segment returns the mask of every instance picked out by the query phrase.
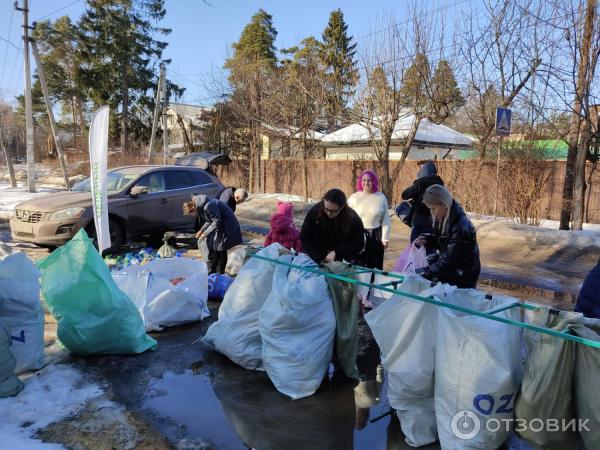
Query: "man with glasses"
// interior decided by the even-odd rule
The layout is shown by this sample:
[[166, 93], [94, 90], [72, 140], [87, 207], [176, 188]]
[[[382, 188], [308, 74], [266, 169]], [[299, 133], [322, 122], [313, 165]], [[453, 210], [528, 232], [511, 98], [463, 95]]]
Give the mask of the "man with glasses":
[[304, 251], [318, 264], [325, 262], [340, 261], [355, 262], [364, 246], [364, 228], [360, 218], [353, 209], [348, 206], [345, 194], [340, 189], [331, 189], [325, 193], [322, 200], [310, 209], [304, 221], [301, 231], [301, 240]]

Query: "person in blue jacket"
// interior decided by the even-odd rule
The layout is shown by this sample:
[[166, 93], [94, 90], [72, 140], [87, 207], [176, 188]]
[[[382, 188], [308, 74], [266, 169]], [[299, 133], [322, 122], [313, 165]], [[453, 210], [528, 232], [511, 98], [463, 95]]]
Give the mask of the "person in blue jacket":
[[227, 251], [233, 247], [242, 243], [241, 229], [238, 221], [233, 212], [227, 204], [217, 199], [211, 199], [204, 195], [193, 196], [192, 201], [184, 203], [183, 207], [183, 211], [185, 215], [196, 213], [202, 220], [203, 225], [196, 235], [197, 239], [206, 239], [207, 244], [209, 251], [209, 255], [207, 263], [209, 274], [216, 273], [224, 274], [228, 258]]
[[575, 311], [583, 313], [584, 316], [590, 318], [600, 319], [600, 258], [596, 265], [589, 273], [585, 279], [581, 289], [579, 293], [575, 307]]

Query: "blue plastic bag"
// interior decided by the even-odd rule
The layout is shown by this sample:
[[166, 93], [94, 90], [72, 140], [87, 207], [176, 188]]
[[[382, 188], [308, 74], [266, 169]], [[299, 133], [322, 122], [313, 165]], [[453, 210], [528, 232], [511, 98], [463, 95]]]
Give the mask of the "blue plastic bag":
[[208, 275], [208, 297], [211, 299], [218, 299], [222, 300], [224, 298], [225, 294], [233, 282], [233, 278], [225, 274], [217, 274], [216, 273]]
[[38, 264], [41, 271], [41, 291], [49, 309], [58, 322], [58, 338], [70, 352], [81, 355], [94, 354], [134, 354], [157, 348], [157, 342], [146, 334], [144, 324], [135, 304], [122, 292], [118, 289], [106, 265], [84, 230], [80, 230], [72, 240], [52, 253]]

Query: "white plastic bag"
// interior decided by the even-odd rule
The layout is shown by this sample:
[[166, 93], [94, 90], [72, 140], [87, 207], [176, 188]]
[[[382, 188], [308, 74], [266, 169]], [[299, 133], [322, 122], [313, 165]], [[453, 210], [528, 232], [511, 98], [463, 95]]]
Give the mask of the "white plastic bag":
[[207, 267], [205, 263], [190, 258], [181, 257], [177, 258], [158, 259], [144, 265], [133, 265], [112, 274], [116, 284], [131, 299], [138, 309], [144, 321], [146, 331], [160, 330], [166, 326], [173, 326], [204, 319], [210, 315], [207, 305], [208, 292]]
[[[256, 369], [263, 370], [261, 354], [262, 350], [262, 343], [258, 328], [259, 312], [271, 290], [275, 264], [258, 258], [251, 258], [242, 268], [226, 293], [218, 313], [218, 320], [209, 327], [202, 342], [225, 355], [234, 362], [247, 369]], [[277, 260], [281, 251], [288, 252], [280, 244], [275, 243], [260, 251], [256, 254]]]
[[[334, 312], [325, 276], [278, 265], [273, 276], [273, 288], [260, 312], [259, 321], [259, 331], [263, 342], [262, 357], [265, 369], [276, 388], [293, 399], [298, 399], [312, 395], [321, 384], [331, 361], [336, 324]], [[307, 255], [301, 254], [293, 259], [293, 264], [309, 267], [318, 267]], [[292, 256], [282, 256], [281, 260], [292, 261]]]
[[411, 274], [416, 274], [416, 270], [424, 268], [428, 266], [428, 263], [426, 255], [426, 250], [424, 246], [418, 247], [413, 243], [408, 245], [398, 258], [392, 270], [395, 272]]
[[[498, 448], [510, 435], [506, 424], [511, 423], [514, 416], [514, 403], [522, 379], [520, 329], [510, 325], [441, 307], [438, 311], [438, 320], [435, 367], [435, 407], [441, 448], [469, 448], [482, 450]], [[499, 296], [487, 296], [483, 292], [472, 289], [457, 289], [450, 294], [438, 299], [485, 313], [517, 302], [515, 298]], [[519, 320], [519, 307], [497, 312], [495, 316]]]
[[225, 270], [228, 275], [233, 276], [237, 275], [243, 266], [246, 255], [246, 246], [237, 246], [228, 251], [228, 257], [227, 264]]
[[19, 374], [25, 371], [39, 369], [44, 365], [44, 312], [40, 300], [40, 292], [39, 271], [23, 252], [17, 252], [0, 259], [0, 320], [6, 328], [10, 336], [9, 348], [16, 361], [15, 373]]
[[[434, 405], [434, 373], [437, 306], [399, 295], [395, 295], [364, 316], [380, 348], [382, 356], [382, 364], [387, 374], [387, 397], [391, 407], [395, 409], [408, 444], [412, 446], [423, 446], [437, 441], [436, 419]], [[431, 286], [431, 282], [420, 277], [407, 277], [397, 288], [405, 292], [427, 296], [429, 292], [421, 293]]]
[[209, 250], [207, 242], [207, 238], [200, 238], [202, 239], [198, 239], [197, 243], [201, 258], [203, 262], [208, 263], [209, 259]]

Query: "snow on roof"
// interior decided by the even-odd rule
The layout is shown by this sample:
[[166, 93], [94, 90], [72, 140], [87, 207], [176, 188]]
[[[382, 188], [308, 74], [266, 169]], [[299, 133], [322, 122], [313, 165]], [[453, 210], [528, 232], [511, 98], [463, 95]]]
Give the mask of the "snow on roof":
[[[263, 124], [263, 127], [267, 130], [279, 135], [296, 139], [301, 139], [301, 130], [295, 127], [278, 127], [267, 124]], [[307, 135], [308, 139], [315, 140], [320, 140], [326, 134], [316, 131], [312, 130], [308, 130]]]
[[[451, 128], [441, 124], [437, 124], [427, 119], [421, 119], [418, 130], [415, 137], [416, 141], [449, 145], [462, 146], [472, 146], [474, 139]], [[334, 145], [340, 145], [356, 143], [364, 143], [370, 141], [369, 131], [365, 123], [356, 123], [331, 133], [322, 138], [321, 142]], [[392, 141], [402, 140], [407, 137], [416, 117], [412, 113], [405, 111], [396, 124], [392, 136]], [[372, 128], [376, 137], [381, 135], [380, 129], [377, 126], [377, 119], [372, 122]]]

